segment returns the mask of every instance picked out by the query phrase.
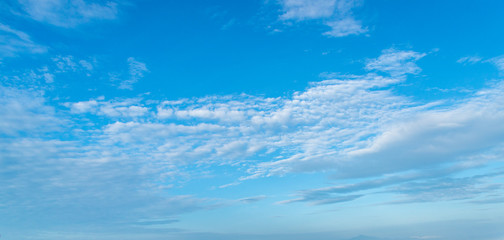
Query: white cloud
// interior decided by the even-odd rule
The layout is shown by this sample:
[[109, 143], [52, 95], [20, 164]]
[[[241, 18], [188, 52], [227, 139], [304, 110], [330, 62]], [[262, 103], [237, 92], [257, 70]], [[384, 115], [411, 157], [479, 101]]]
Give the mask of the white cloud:
[[117, 7], [117, 3], [110, 1], [104, 3], [95, 1], [79, 0], [18, 0], [22, 8], [28, 16], [37, 21], [45, 22], [56, 26], [69, 28], [72, 27], [95, 20], [105, 20], [116, 19], [118, 12]]
[[149, 110], [148, 108], [141, 105], [138, 99], [128, 99], [122, 100], [106, 101], [102, 99], [91, 99], [93, 100], [70, 103], [65, 104], [70, 108], [72, 113], [82, 114], [83, 113], [90, 113], [108, 117], [111, 118], [134, 118], [143, 116], [147, 114]]
[[46, 52], [47, 48], [38, 44], [34, 43], [29, 35], [21, 31], [14, 29], [9, 26], [0, 23], [0, 59], [6, 57], [14, 57], [20, 54], [27, 53], [38, 54]]
[[[0, 110], [4, 113], [0, 119], [0, 134], [15, 136], [29, 133], [30, 137], [21, 138], [15, 141], [1, 140], [0, 155], [23, 164], [42, 162], [49, 167], [68, 170], [64, 173], [47, 171], [45, 167], [26, 169], [18, 178], [2, 182], [9, 190], [26, 197], [26, 202], [8, 205], [21, 207], [33, 203], [33, 194], [43, 192], [50, 196], [59, 196], [36, 203], [42, 207], [51, 205], [54, 200], [70, 210], [70, 203], [88, 204], [105, 199], [121, 199], [128, 195], [132, 200], [124, 203], [125, 208], [135, 206], [148, 217], [158, 217], [155, 212], [163, 212], [167, 215], [178, 213], [176, 208], [167, 208], [164, 204], [180, 204], [183, 212], [205, 208], [201, 201], [190, 197], [159, 197], [154, 192], [183, 178], [200, 175], [209, 169], [204, 166], [227, 165], [242, 173], [233, 185], [248, 179], [304, 172], [329, 172], [339, 179], [358, 178], [375, 178], [354, 184], [304, 191], [299, 197], [282, 202], [306, 202], [316, 204], [328, 204], [356, 200], [371, 190], [382, 187], [386, 190], [404, 196], [403, 201], [413, 201], [435, 199], [469, 199], [479, 196], [493, 185], [462, 178], [450, 178], [451, 167], [464, 165], [464, 169], [471, 169], [503, 156], [504, 132], [501, 122], [504, 117], [504, 82], [497, 83], [449, 106], [437, 102], [420, 104], [393, 92], [393, 87], [405, 79], [401, 77], [385, 77], [374, 74], [361, 76], [346, 76], [310, 84], [306, 89], [287, 96], [274, 98], [246, 95], [216, 96], [170, 101], [153, 101], [138, 99], [116, 99], [106, 100], [102, 97], [79, 102], [65, 104], [70, 110], [57, 112], [46, 104], [43, 96], [34, 92], [2, 87], [0, 93]], [[50, 133], [62, 128], [71, 129], [72, 142], [52, 138]], [[131, 196], [130, 186], [152, 192], [146, 195], [137, 193]], [[45, 182], [43, 190], [29, 191], [36, 182]], [[440, 173], [429, 175], [422, 171], [412, 173], [420, 168], [433, 169]], [[65, 116], [76, 121], [71, 124], [57, 115], [74, 114]], [[240, 199], [243, 202], [254, 202], [264, 197]], [[109, 183], [118, 188], [109, 193]], [[444, 195], [439, 189], [444, 189], [453, 196]], [[117, 209], [109, 205], [100, 203], [104, 208]], [[126, 182], [125, 186], [116, 186], [115, 182]], [[414, 192], [407, 192], [415, 186], [419, 188]], [[121, 213], [120, 218], [131, 218]], [[0, 199], [8, 199], [5, 195], [0, 195]]]
[[0, 85], [0, 111], [3, 115], [0, 119], [0, 134], [13, 135], [17, 135], [25, 133], [29, 133], [33, 135], [50, 132], [60, 128], [60, 125], [65, 122], [54, 116], [54, 109], [45, 104], [45, 100], [41, 92], [15, 89], [16, 88], [5, 87]]
[[[119, 98], [106, 100], [102, 97], [64, 105], [70, 109], [63, 114], [74, 114], [73, 119], [85, 126], [80, 129], [72, 126], [76, 139], [87, 143], [79, 150], [70, 149], [68, 154], [87, 164], [107, 164], [122, 161], [137, 161], [143, 171], [149, 172], [163, 180], [156, 182], [162, 185], [182, 175], [200, 174], [202, 170], [187, 170], [188, 166], [231, 165], [243, 174], [233, 185], [247, 179], [304, 172], [331, 172], [339, 179], [375, 177], [379, 180], [366, 185], [374, 187], [383, 186], [396, 179], [419, 180], [413, 177], [380, 178], [385, 174], [401, 176], [406, 172], [421, 168], [444, 169], [459, 164], [474, 166], [496, 159], [490, 155], [501, 156], [504, 143], [504, 129], [500, 123], [504, 116], [504, 83], [496, 83], [450, 105], [439, 102], [417, 104], [407, 97], [398, 95], [392, 90], [395, 85], [404, 81], [401, 74], [417, 72], [414, 62], [426, 54], [388, 49], [382, 56], [368, 61], [368, 65], [391, 72], [391, 78], [375, 74], [338, 76], [339, 78], [310, 84], [306, 89], [287, 96], [272, 98], [248, 95], [211, 96], [170, 101], [159, 101]], [[1, 107], [6, 116], [0, 119], [0, 129], [7, 135], [56, 131], [65, 122], [55, 116], [54, 109], [45, 105], [43, 95], [2, 87]], [[348, 192], [348, 196], [331, 194], [321, 199], [304, 195], [288, 202], [310, 202], [317, 205], [356, 200], [363, 194]], [[147, 69], [144, 64], [131, 59], [130, 74], [140, 78]], [[78, 60], [72, 60], [73, 65], [63, 61], [63, 69], [79, 66]], [[466, 192], [469, 197], [478, 195], [481, 186], [474, 185], [474, 191]], [[426, 182], [436, 188], [435, 182]], [[397, 190], [404, 186], [395, 185]]]
[[[386, 90], [371, 90], [377, 87], [384, 87], [401, 80], [381, 77], [374, 75], [367, 75], [350, 79], [326, 81], [313, 85], [304, 92], [295, 93], [292, 98], [264, 98], [245, 95], [233, 96], [218, 96], [179, 101], [163, 102], [157, 106], [157, 117], [153, 119], [147, 114], [135, 121], [117, 122], [108, 125], [104, 128], [103, 143], [111, 146], [117, 143], [128, 145], [129, 151], [143, 152], [150, 158], [169, 163], [190, 164], [197, 162], [209, 164], [214, 162], [227, 163], [234, 163], [246, 161], [257, 155], [270, 158], [284, 156], [283, 160], [273, 163], [260, 164], [249, 169], [252, 175], [257, 174], [260, 169], [264, 169], [264, 174], [281, 174], [293, 171], [308, 171], [324, 168], [324, 162], [320, 161], [348, 148], [353, 148], [363, 144], [361, 139], [374, 132], [380, 122], [395, 117], [394, 113], [387, 111], [410, 103]], [[103, 115], [100, 105], [91, 100], [83, 105], [94, 105], [92, 113]], [[75, 103], [76, 113], [83, 103]], [[307, 168], [303, 170], [301, 165], [294, 168], [299, 162]]]
[[54, 75], [50, 73], [44, 73], [43, 76], [46, 83], [53, 83], [54, 81]]
[[283, 14], [279, 18], [283, 21], [296, 21], [317, 20], [321, 20], [332, 29], [324, 33], [324, 35], [335, 37], [342, 37], [350, 35], [358, 35], [368, 32], [367, 28], [363, 27], [360, 21], [359, 21], [354, 18], [352, 9], [359, 5], [360, 1], [354, 0], [284, 0], [279, 3], [282, 5]]
[[97, 110], [94, 108], [98, 106], [98, 102], [95, 100], [88, 100], [90, 101], [85, 101], [73, 103], [71, 105], [71, 111], [74, 113], [81, 113], [94, 112]]
[[481, 57], [475, 56], [465, 56], [467, 57], [463, 57], [457, 60], [457, 63], [460, 63], [465, 65], [470, 64], [474, 64], [482, 61], [483, 59]]
[[129, 67], [129, 78], [125, 80], [122, 81], [118, 87], [120, 89], [127, 89], [131, 90], [133, 88], [133, 84], [137, 82], [142, 78], [143, 78], [145, 73], [148, 72], [148, 68], [147, 68], [146, 64], [138, 61], [134, 58], [130, 56], [127, 60]]
[[383, 50], [381, 55], [377, 58], [373, 59], [368, 59], [365, 66], [366, 70], [375, 70], [388, 73], [393, 76], [397, 76], [407, 74], [417, 74], [421, 72], [421, 68], [416, 65], [416, 61], [426, 56], [426, 53], [421, 53], [409, 50], [409, 51], [398, 50], [393, 48]]
[[332, 16], [335, 10], [336, 4], [336, 0], [314, 0], [310, 1], [302, 0], [282, 0], [283, 9], [284, 13], [280, 17], [281, 19], [288, 20], [293, 19], [297, 20], [314, 19], [323, 18], [327, 18]]
[[[374, 74], [361, 76], [340, 76], [340, 78], [311, 84], [306, 90], [294, 93], [291, 97], [268, 98], [247, 95], [217, 96], [161, 102], [146, 106], [142, 100], [92, 100], [68, 105], [74, 113], [85, 112], [107, 117], [112, 121], [101, 129], [101, 145], [126, 153], [143, 153], [142, 157], [168, 167], [169, 172], [176, 172], [177, 167], [195, 164], [237, 164], [247, 171], [240, 180], [298, 172], [331, 171], [339, 178], [357, 178], [399, 173], [422, 167], [436, 167], [485, 159], [483, 154], [493, 154], [500, 145], [504, 144], [504, 130], [499, 121], [504, 118], [502, 106], [504, 93], [503, 84], [496, 84], [450, 106], [437, 102], [422, 104], [412, 102], [409, 98], [396, 95], [392, 90], [394, 85], [404, 81], [403, 76], [385, 77]], [[417, 72], [417, 65], [407, 64], [426, 55], [411, 51], [387, 50], [383, 57], [369, 61], [382, 63], [389, 72]], [[328, 202], [335, 202], [350, 198], [334, 198]], [[266, 161], [258, 161], [254, 159], [270, 159]]]
[[51, 58], [55, 65], [56, 67], [55, 73], [76, 72], [85, 72], [87, 76], [90, 76], [92, 71], [93, 71], [93, 64], [86, 60], [82, 59], [77, 59], [73, 56], [69, 55], [65, 56], [58, 56]]
[[[48, 221], [59, 224], [68, 223], [68, 212], [72, 212], [74, 221], [92, 221], [96, 223], [127, 222], [134, 222], [141, 218], [159, 218], [173, 216], [182, 213], [213, 208], [219, 205], [219, 200], [198, 198], [187, 195], [173, 196], [159, 193], [159, 182], [161, 174], [166, 174], [166, 167], [156, 167], [154, 162], [149, 162], [150, 156], [143, 157], [143, 153], [101, 144], [99, 140], [102, 133], [94, 129], [87, 131], [89, 127], [70, 120], [71, 116], [49, 105], [41, 91], [27, 90], [0, 86], [0, 146], [1, 184], [0, 201], [5, 207], [0, 208], [1, 216], [20, 226], [37, 222]], [[138, 116], [141, 107], [114, 101], [107, 102], [100, 98], [86, 102], [71, 104], [74, 113], [92, 111], [102, 115], [101, 107], [109, 107], [120, 114], [128, 116]], [[45, 214], [33, 215], [30, 209], [51, 209], [50, 217]], [[71, 140], [65, 138], [72, 135]], [[87, 211], [92, 208], [97, 211]]]
[[332, 28], [331, 30], [324, 33], [324, 35], [332, 36], [335, 37], [341, 37], [351, 35], [357, 35], [362, 34], [367, 32], [368, 30], [362, 26], [361, 22], [356, 20], [352, 18], [345, 18], [340, 20], [330, 21], [326, 24]]
[[88, 71], [92, 71], [93, 70], [93, 66], [89, 61], [83, 60], [79, 60], [79, 64], [85, 69]]
[[495, 65], [495, 68], [496, 66], [498, 70], [504, 73], [504, 56], [499, 56], [497, 57], [496, 57], [486, 60], [486, 62], [489, 62]]

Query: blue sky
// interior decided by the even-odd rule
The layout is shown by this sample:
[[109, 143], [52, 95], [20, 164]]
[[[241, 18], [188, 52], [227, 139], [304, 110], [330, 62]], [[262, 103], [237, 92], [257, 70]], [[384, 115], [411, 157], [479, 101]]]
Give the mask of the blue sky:
[[504, 100], [503, 1], [298, 0], [202, 1], [107, 0], [8, 0], [0, 2], [0, 237], [7, 239], [90, 239], [277, 240], [454, 239], [504, 240]]

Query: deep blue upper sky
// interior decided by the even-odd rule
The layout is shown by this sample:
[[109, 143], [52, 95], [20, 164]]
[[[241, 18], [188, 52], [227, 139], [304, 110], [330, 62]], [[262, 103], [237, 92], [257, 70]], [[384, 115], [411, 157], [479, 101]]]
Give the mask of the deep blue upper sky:
[[504, 38], [503, 1], [293, 0], [209, 1], [104, 0], [9, 0], [0, 2], [0, 235], [6, 239], [245, 239], [297, 239], [302, 240], [347, 239], [363, 234], [383, 239], [503, 239], [504, 165]]

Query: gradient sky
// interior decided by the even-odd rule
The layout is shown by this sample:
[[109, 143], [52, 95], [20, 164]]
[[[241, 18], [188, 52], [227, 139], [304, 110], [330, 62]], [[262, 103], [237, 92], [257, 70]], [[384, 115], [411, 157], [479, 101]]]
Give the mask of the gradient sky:
[[364, 0], [189, 0], [183, 1], [133, 0], [1, 0], [0, 5], [0, 235], [3, 240], [41, 239], [104, 240], [360, 240], [379, 239], [504, 240], [504, 1]]

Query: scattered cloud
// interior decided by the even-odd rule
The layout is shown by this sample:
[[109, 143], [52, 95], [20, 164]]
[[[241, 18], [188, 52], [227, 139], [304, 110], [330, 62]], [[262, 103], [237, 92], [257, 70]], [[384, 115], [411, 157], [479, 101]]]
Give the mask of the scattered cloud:
[[392, 48], [383, 50], [381, 55], [377, 58], [373, 59], [367, 59], [365, 69], [369, 71], [374, 70], [388, 73], [393, 76], [398, 76], [406, 74], [417, 74], [421, 72], [421, 68], [416, 65], [416, 61], [426, 56], [426, 53], [421, 53], [409, 50], [410, 51], [399, 50]]
[[112, 118], [135, 118], [143, 116], [147, 114], [149, 110], [148, 108], [141, 105], [139, 99], [129, 99], [121, 100], [105, 101], [103, 98], [93, 99], [93, 100], [70, 103], [64, 104], [70, 108], [72, 113], [82, 114], [89, 113], [95, 114]]
[[47, 47], [38, 44], [32, 41], [29, 35], [21, 31], [14, 29], [7, 25], [0, 23], [0, 59], [7, 57], [14, 57], [24, 53], [33, 54], [38, 54], [47, 52]]
[[15, 136], [29, 133], [32, 135], [36, 135], [40, 133], [45, 133], [59, 129], [61, 125], [65, 122], [54, 115], [54, 108], [46, 105], [46, 101], [41, 92], [26, 90], [22, 90], [10, 87], [7, 87], [0, 85], [0, 112], [2, 112], [2, 116], [0, 119], [0, 135]]
[[437, 179], [430, 179], [403, 183], [391, 189], [391, 191], [401, 194], [403, 198], [402, 200], [398, 200], [392, 203], [430, 202], [435, 201], [462, 200], [473, 199], [485, 194], [492, 193], [498, 193], [502, 188], [502, 184], [490, 183], [481, 182], [481, 178], [488, 176], [472, 176], [474, 177], [456, 178], [445, 177]]
[[493, 58], [492, 58], [485, 61], [485, 62], [489, 62], [496, 66], [495, 67], [501, 72], [504, 73], [504, 56], [498, 56]]
[[[390, 78], [371, 73], [364, 75], [340, 75], [336, 78], [310, 84], [306, 89], [287, 96], [272, 98], [242, 94], [238, 95], [214, 96], [166, 101], [99, 97], [84, 101], [64, 103], [65, 111], [46, 106], [44, 95], [37, 92], [6, 87], [0, 88], [3, 117], [0, 121], [1, 135], [24, 137], [5, 144], [0, 153], [18, 162], [45, 159], [40, 169], [26, 172], [23, 178], [32, 180], [5, 183], [12, 192], [18, 189], [30, 189], [33, 183], [50, 176], [45, 169], [56, 165], [73, 170], [56, 175], [44, 191], [66, 192], [64, 199], [74, 201], [80, 194], [99, 195], [99, 199], [120, 198], [129, 193], [130, 189], [120, 189], [114, 193], [104, 193], [103, 182], [136, 182], [135, 189], [148, 189], [153, 192], [164, 191], [162, 186], [173, 186], [182, 175], [202, 174], [201, 166], [227, 165], [235, 168], [243, 174], [232, 185], [251, 179], [303, 172], [327, 172], [336, 180], [365, 179], [354, 183], [300, 191], [295, 198], [280, 203], [304, 202], [316, 205], [340, 203], [359, 199], [378, 190], [402, 196], [401, 202], [444, 200], [474, 200], [483, 194], [502, 188], [485, 177], [456, 177], [454, 173], [474, 169], [495, 161], [504, 155], [504, 128], [501, 123], [504, 118], [504, 83], [497, 82], [449, 105], [441, 102], [418, 103], [393, 91], [394, 86], [405, 81], [403, 74], [419, 72], [415, 61], [426, 55], [421, 53], [388, 49], [378, 58], [368, 60], [367, 68], [390, 72]], [[195, 200], [185, 210], [206, 209], [208, 201], [186, 196], [160, 197], [156, 194], [135, 194], [130, 203], [160, 201], [139, 211], [158, 212], [167, 201], [174, 205]], [[56, 65], [62, 72], [86, 67], [71, 57], [55, 58]], [[147, 70], [146, 65], [130, 57], [130, 75], [139, 80]], [[70, 130], [71, 141], [52, 137], [51, 133], [59, 131], [64, 124]], [[239, 200], [243, 203], [261, 200], [263, 195]], [[160, 218], [177, 214], [174, 209], [165, 211]], [[72, 184], [83, 190], [78, 193], [73, 191]], [[68, 181], [70, 174], [79, 178]], [[26, 199], [32, 199], [30, 193], [26, 192]], [[109, 176], [97, 176], [105, 171]], [[91, 174], [80, 174], [87, 169]]]
[[504, 55], [500, 55], [502, 56], [498, 56], [491, 58], [486, 59], [476, 56], [469, 56], [460, 58], [457, 62], [465, 65], [479, 63], [490, 63], [494, 65], [499, 71], [500, 73], [504, 73]]
[[144, 74], [149, 71], [148, 70], [145, 63], [138, 61], [134, 58], [130, 56], [127, 60], [129, 67], [129, 78], [121, 82], [118, 87], [120, 89], [127, 89], [132, 90], [133, 88], [133, 84], [134, 84], [144, 77]]
[[21, 7], [26, 14], [31, 18], [37, 21], [48, 23], [56, 26], [68, 28], [75, 27], [81, 24], [87, 23], [93, 20], [110, 20], [116, 18], [118, 14], [117, 3], [112, 1], [102, 2], [104, 1], [74, 0], [18, 0]]
[[[298, 192], [298, 198], [279, 202], [281, 203], [308, 202], [316, 205], [325, 204], [329, 204], [354, 200], [360, 197], [376, 194], [389, 193], [396, 194], [395, 199], [400, 199], [388, 203], [396, 204], [401, 203], [424, 202], [477, 199], [476, 198], [489, 194], [498, 194], [504, 185], [485, 181], [484, 180], [504, 175], [504, 172], [496, 172], [488, 174], [479, 175], [475, 175], [468, 177], [448, 177], [468, 169], [474, 168], [460, 165], [458, 166], [442, 167], [417, 170], [412, 170], [402, 173], [387, 174], [370, 180], [365, 180], [350, 184], [345, 184], [328, 187], [306, 190]], [[488, 201], [493, 202], [494, 198], [490, 197], [480, 201]]]
[[236, 22], [237, 22], [235, 18], [231, 18], [233, 19], [228, 20], [225, 24], [221, 26], [221, 30], [227, 30], [234, 26], [235, 24], [236, 26]]
[[[334, 171], [338, 178], [371, 177], [411, 170], [420, 167], [434, 167], [444, 164], [468, 161], [482, 154], [490, 153], [503, 142], [504, 129], [500, 123], [502, 108], [498, 103], [502, 101], [503, 85], [499, 83], [491, 88], [477, 92], [455, 105], [444, 107], [439, 103], [418, 104], [391, 92], [391, 85], [402, 82], [403, 78], [388, 78], [370, 74], [363, 76], [348, 76], [344, 79], [326, 80], [312, 85], [304, 91], [295, 93], [290, 98], [265, 98], [246, 95], [228, 96], [218, 96], [162, 102], [151, 107], [144, 106], [139, 102], [119, 100], [105, 101], [93, 100], [68, 104], [73, 113], [90, 113], [108, 117], [117, 121], [103, 126], [102, 144], [114, 146], [119, 143], [127, 145], [129, 150], [142, 152], [151, 158], [172, 166], [192, 164], [226, 164], [247, 163], [249, 176], [244, 176], [242, 180], [267, 176], [288, 174], [293, 172]], [[276, 160], [248, 164], [249, 160], [257, 157]]]
[[250, 197], [239, 199], [238, 201], [245, 203], [252, 203], [260, 201], [266, 198], [266, 196], [265, 195], [262, 195], [258, 196]]
[[367, 28], [363, 27], [361, 22], [354, 18], [352, 9], [356, 7], [360, 4], [360, 1], [354, 0], [282, 0], [280, 3], [282, 7], [282, 13], [279, 18], [283, 21], [287, 22], [292, 21], [320, 20], [327, 26], [332, 29], [324, 33], [324, 35], [335, 37], [342, 37], [352, 35], [358, 35], [368, 32]]
[[[4, 177], [0, 178], [2, 189], [0, 193], [0, 201], [10, 208], [0, 208], [0, 215], [21, 227], [39, 222], [41, 227], [46, 222], [65, 224], [70, 220], [75, 222], [90, 221], [101, 224], [106, 223], [110, 226], [118, 222], [135, 222], [139, 219], [158, 219], [170, 217], [183, 213], [214, 208], [219, 206], [219, 200], [198, 198], [190, 195], [167, 195], [154, 184], [165, 171], [160, 171], [155, 167], [147, 167], [150, 163], [139, 154], [127, 154], [120, 152], [118, 148], [100, 145], [94, 130], [86, 132], [86, 127], [72, 120], [70, 115], [65, 114], [50, 106], [41, 91], [25, 90], [0, 86], [0, 110], [2, 114], [0, 121], [0, 157], [2, 161], [0, 172]], [[120, 117], [131, 114], [130, 107], [122, 112], [121, 106], [125, 103], [107, 102], [102, 99], [96, 99], [97, 104], [75, 107], [80, 111], [94, 111], [98, 114], [104, 114], [108, 117]], [[46, 209], [52, 212], [49, 216], [34, 213], [32, 209]], [[61, 136], [63, 132], [72, 135], [71, 140]]]
[[330, 28], [331, 26], [331, 30], [324, 33], [324, 35], [335, 37], [342, 37], [350, 35], [359, 35], [367, 32], [368, 30], [365, 28], [363, 28], [361, 22], [356, 20], [352, 18], [346, 18], [342, 19], [333, 21], [330, 21], [326, 23]]
[[297, 202], [309, 202], [313, 204], [314, 205], [321, 205], [339, 203], [352, 201], [359, 198], [363, 196], [364, 195], [353, 195], [333, 196], [312, 194], [309, 194], [305, 195], [301, 198], [294, 199], [278, 202], [281, 204], [285, 204]]
[[84, 72], [89, 78], [94, 68], [94, 62], [92, 61], [81, 59], [77, 59], [73, 56], [69, 55], [65, 56], [58, 56], [51, 58], [55, 65], [55, 69], [54, 71], [55, 73], [78, 72]]
[[292, 20], [290, 19], [301, 20], [312, 19], [327, 18], [332, 16], [336, 8], [337, 0], [316, 0], [312, 1], [296, 0], [285, 0], [281, 2], [283, 9], [283, 14], [279, 17], [284, 20]]
[[482, 61], [483, 59], [481, 57], [475, 56], [465, 56], [467, 57], [463, 57], [457, 60], [457, 63], [463, 64], [465, 65], [478, 63]]

